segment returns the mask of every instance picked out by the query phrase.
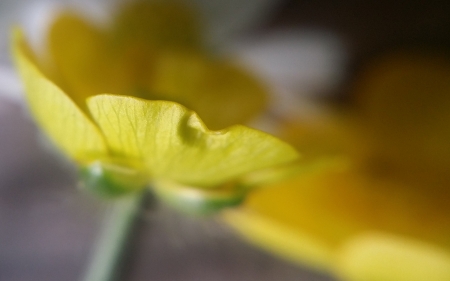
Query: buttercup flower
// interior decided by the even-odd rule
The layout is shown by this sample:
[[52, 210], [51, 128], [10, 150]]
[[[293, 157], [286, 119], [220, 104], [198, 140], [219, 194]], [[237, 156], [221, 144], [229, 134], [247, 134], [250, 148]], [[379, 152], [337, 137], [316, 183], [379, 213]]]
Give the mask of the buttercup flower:
[[242, 174], [293, 160], [298, 155], [291, 146], [267, 134], [239, 125], [218, 131], [209, 131], [192, 108], [214, 129], [245, 121], [265, 104], [264, 92], [256, 81], [238, 68], [226, 62], [210, 59], [204, 52], [195, 21], [183, 8], [169, 4], [146, 4], [138, 3], [131, 6], [116, 18], [112, 30], [103, 31], [88, 24], [76, 16], [63, 13], [52, 26], [49, 37], [49, 44], [54, 65], [44, 64], [38, 60], [27, 44], [21, 31], [15, 29], [12, 47], [16, 64], [24, 83], [30, 109], [37, 122], [59, 149], [79, 164], [86, 186], [108, 194], [117, 194], [142, 189], [150, 180], [157, 195], [176, 205], [201, 212], [236, 204], [242, 200], [245, 192], [238, 183]]
[[404, 52], [385, 57], [366, 69], [356, 87], [356, 106], [346, 116], [330, 119], [325, 118], [316, 124], [290, 124], [286, 137], [305, 153], [303, 158], [310, 163], [308, 173], [303, 169], [300, 174], [282, 182], [269, 185], [254, 191], [242, 207], [226, 212], [226, 220], [250, 241], [285, 257], [337, 276], [342, 280], [361, 281], [409, 281], [430, 280], [439, 281], [450, 280], [450, 174], [447, 169], [450, 165], [450, 110], [450, 60], [445, 57], [414, 52]]
[[266, 90], [250, 75], [236, 65], [222, 59], [216, 58], [209, 52], [202, 36], [204, 32], [196, 14], [181, 3], [167, 2], [137, 2], [124, 7], [114, 18], [109, 28], [96, 26], [71, 13], [64, 13], [58, 16], [50, 28], [48, 38], [48, 47], [53, 68], [49, 66], [49, 75], [81, 108], [85, 110], [85, 98], [101, 93], [114, 93], [139, 97], [153, 100], [157, 99], [176, 101], [197, 112], [211, 129], [219, 129], [247, 121], [258, 113], [266, 106]]

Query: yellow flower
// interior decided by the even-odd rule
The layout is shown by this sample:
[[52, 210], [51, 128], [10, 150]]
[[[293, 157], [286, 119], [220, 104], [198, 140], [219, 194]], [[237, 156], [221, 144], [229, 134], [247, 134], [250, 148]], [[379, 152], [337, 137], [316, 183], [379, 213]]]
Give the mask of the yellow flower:
[[86, 186], [108, 194], [117, 194], [142, 189], [150, 180], [155, 191], [160, 197], [188, 210], [206, 212], [225, 206], [238, 204], [246, 193], [238, 183], [242, 174], [293, 160], [298, 155], [291, 146], [265, 133], [238, 125], [218, 131], [209, 131], [196, 113], [173, 101], [178, 101], [195, 110], [215, 128], [245, 120], [262, 105], [263, 95], [255, 81], [236, 67], [223, 62], [209, 60], [202, 54], [196, 28], [189, 15], [170, 4], [137, 4], [119, 15], [112, 32], [102, 32], [71, 15], [63, 15], [52, 25], [49, 44], [56, 68], [52, 69], [41, 65], [27, 44], [21, 31], [15, 29], [12, 46], [15, 62], [25, 85], [29, 106], [37, 122], [59, 149], [79, 164]]
[[337, 276], [343, 280], [360, 281], [419, 281], [426, 280], [441, 281], [450, 280], [450, 95], [450, 61], [447, 57], [411, 52], [393, 54], [377, 61], [363, 72], [356, 89], [356, 107], [343, 117], [321, 120], [316, 124], [294, 124], [288, 131], [287, 137], [303, 151], [310, 170], [283, 182], [266, 186], [251, 193], [243, 206], [238, 209], [227, 211], [225, 218], [231, 225], [252, 242], [285, 257]]
[[175, 101], [197, 112], [211, 129], [221, 129], [228, 126], [248, 121], [263, 109], [268, 101], [265, 88], [253, 77], [238, 66], [209, 52], [205, 40], [201, 35], [205, 33], [195, 13], [180, 3], [168, 2], [137, 2], [123, 7], [113, 19], [109, 27], [99, 27], [70, 12], [60, 14], [51, 25], [48, 35], [48, 46], [51, 62], [48, 71], [51, 78], [84, 110], [86, 97], [103, 93], [110, 93], [134, 96], [152, 100], [168, 100]]

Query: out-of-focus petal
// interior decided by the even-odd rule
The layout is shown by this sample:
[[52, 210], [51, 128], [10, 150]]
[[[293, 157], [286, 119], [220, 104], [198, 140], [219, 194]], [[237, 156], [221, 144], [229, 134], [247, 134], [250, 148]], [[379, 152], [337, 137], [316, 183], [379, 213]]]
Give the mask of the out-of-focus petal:
[[49, 34], [49, 48], [56, 68], [55, 73], [55, 78], [64, 89], [70, 94], [72, 98], [80, 107], [85, 108], [85, 99], [90, 96], [102, 93], [111, 92], [122, 93], [128, 77], [125, 70], [121, 73], [118, 71], [119, 67], [110, 47], [108, 44], [109, 39], [105, 30], [102, 30], [92, 25], [76, 15], [69, 13], [62, 13], [54, 22], [51, 26]]
[[344, 280], [355, 281], [421, 281], [425, 280], [442, 281], [450, 280], [450, 252], [443, 251], [443, 249], [427, 243], [398, 236], [381, 233], [365, 233], [357, 236], [343, 245], [336, 257], [336, 268], [339, 274]]
[[62, 90], [44, 76], [36, 64], [31, 51], [26, 43], [23, 35], [21, 31], [16, 28], [13, 35], [12, 49], [17, 67], [24, 82], [27, 99], [32, 112], [38, 123], [52, 140], [61, 150], [72, 158], [80, 162], [91, 160], [90, 158], [107, 153], [107, 148], [102, 136], [98, 129], [89, 119]]
[[208, 127], [212, 129], [222, 129], [228, 126], [245, 122], [263, 110], [267, 103], [267, 96], [266, 89], [253, 77], [237, 66], [222, 60], [216, 60], [193, 54], [185, 53], [181, 54], [165, 54], [158, 59], [155, 67], [153, 83], [149, 86], [156, 97], [160, 94], [162, 99], [166, 99], [178, 102], [193, 110], [199, 114]]
[[295, 229], [256, 211], [235, 209], [236, 210], [229, 210], [224, 212], [222, 217], [227, 221], [227, 223], [237, 230], [247, 239], [252, 243], [290, 260], [299, 262], [320, 270], [328, 270], [332, 264], [333, 251], [326, 243], [308, 232], [301, 229]]
[[[227, 219], [228, 223], [233, 226], [251, 241], [288, 258], [321, 268], [330, 266], [326, 261], [318, 258], [317, 253], [311, 250], [320, 247], [322, 253], [336, 251], [340, 245], [360, 233], [375, 229], [389, 233], [399, 233], [434, 243], [444, 249], [449, 249], [448, 237], [450, 233], [450, 223], [447, 215], [449, 209], [446, 197], [423, 190], [408, 189], [408, 186], [386, 179], [373, 178], [350, 166], [339, 166], [330, 166], [317, 173], [301, 174], [295, 178], [276, 184], [254, 190], [249, 195], [243, 206], [236, 210]], [[302, 247], [288, 247], [286, 243], [297, 243], [301, 243]]]
[[195, 113], [176, 103], [163, 101], [148, 101], [135, 98], [109, 95], [100, 95], [88, 99], [88, 106], [94, 118], [104, 133], [113, 154], [129, 158], [142, 159], [154, 178], [164, 178], [188, 185], [208, 187], [212, 187], [250, 171], [260, 169], [290, 161], [297, 157], [297, 152], [289, 145], [267, 134], [242, 126], [234, 126], [222, 131], [209, 131]]
[[154, 1], [142, 2], [138, 2], [125, 6], [116, 17], [113, 29], [115, 48], [121, 48], [140, 47], [148, 49], [156, 49], [160, 50], [167, 49], [177, 49], [192, 50], [201, 49], [203, 45], [202, 38], [203, 30], [201, 30], [201, 24], [198, 19], [200, 17], [188, 5], [181, 2], [162, 2]]

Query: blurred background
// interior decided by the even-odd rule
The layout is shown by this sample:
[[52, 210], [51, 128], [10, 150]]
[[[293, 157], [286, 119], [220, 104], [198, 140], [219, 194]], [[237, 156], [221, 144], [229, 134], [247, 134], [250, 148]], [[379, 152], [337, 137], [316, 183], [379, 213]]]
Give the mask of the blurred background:
[[[272, 103], [267, 114], [255, 121], [254, 125], [276, 133], [279, 120], [309, 119], [324, 113], [324, 108], [332, 107], [342, 111], [359, 103], [357, 87], [365, 69], [386, 55], [410, 49], [432, 55], [438, 63], [448, 60], [450, 48], [450, 4], [443, 1], [330, 1], [274, 0], [220, 1], [195, 0], [191, 3], [199, 8], [207, 28], [211, 47], [239, 61], [266, 83], [271, 93]], [[105, 203], [77, 189], [76, 169], [54, 152], [44, 140], [27, 112], [23, 99], [22, 86], [12, 66], [9, 51], [9, 31], [13, 24], [23, 25], [33, 41], [37, 46], [53, 12], [63, 9], [74, 9], [102, 22], [123, 0], [72, 1], [40, 0], [1, 0], [0, 5], [0, 281], [79, 280], [87, 264], [91, 247], [100, 228]], [[133, 257], [126, 269], [128, 280], [281, 280], [327, 281], [338, 280], [329, 274], [317, 272], [272, 255], [241, 240], [232, 230], [214, 218], [202, 219], [188, 218], [162, 206], [158, 206], [143, 213], [135, 244]], [[447, 101], [448, 93], [440, 91], [437, 96]], [[440, 165], [444, 174], [448, 170], [447, 161]], [[441, 127], [448, 126], [447, 119], [442, 119]], [[442, 189], [448, 189], [446, 180]]]

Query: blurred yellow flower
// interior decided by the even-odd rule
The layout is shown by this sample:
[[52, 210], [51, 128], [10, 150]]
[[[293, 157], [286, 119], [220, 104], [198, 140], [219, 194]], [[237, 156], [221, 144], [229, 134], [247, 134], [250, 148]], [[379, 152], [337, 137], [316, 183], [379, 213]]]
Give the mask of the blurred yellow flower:
[[218, 131], [209, 131], [192, 109], [198, 112], [208, 125], [216, 129], [244, 121], [261, 109], [265, 102], [265, 95], [258, 83], [240, 69], [226, 62], [211, 59], [203, 52], [198, 27], [192, 15], [179, 6], [160, 3], [149, 4], [139, 3], [126, 8], [117, 16], [111, 31], [102, 31], [69, 14], [62, 14], [50, 28], [49, 43], [54, 66], [40, 63], [27, 44], [21, 31], [15, 30], [12, 46], [15, 61], [25, 85], [29, 106], [36, 120], [57, 147], [80, 165], [85, 184], [89, 187], [107, 194], [116, 194], [141, 189], [151, 180], [156, 193], [173, 204], [199, 211], [207, 211], [224, 206], [236, 204], [242, 200], [244, 192], [237, 182], [239, 177], [246, 173], [293, 160], [298, 155], [291, 146], [267, 134], [239, 125]]
[[320, 120], [317, 124], [291, 124], [287, 130], [286, 138], [292, 141], [300, 150], [305, 152], [305, 161], [309, 163], [310, 171], [281, 182], [269, 185], [254, 191], [242, 207], [226, 212], [225, 219], [244, 236], [254, 243], [285, 257], [337, 276], [343, 280], [360, 281], [421, 281], [426, 280], [441, 281], [450, 280], [450, 62], [446, 56], [416, 52], [405, 52], [388, 55], [377, 60], [363, 71], [354, 92], [355, 102], [345, 116]]
[[85, 110], [85, 98], [101, 93], [110, 93], [134, 96], [152, 100], [168, 100], [175, 101], [197, 112], [211, 129], [221, 129], [228, 126], [247, 121], [263, 110], [267, 102], [267, 95], [261, 83], [237, 65], [213, 55], [208, 49], [203, 37], [204, 32], [195, 12], [180, 3], [168, 2], [136, 2], [123, 7], [113, 19], [112, 24], [108, 27], [97, 26], [70, 12], [60, 14], [49, 28], [48, 45], [52, 66], [48, 67], [50, 76], [81, 108]]

